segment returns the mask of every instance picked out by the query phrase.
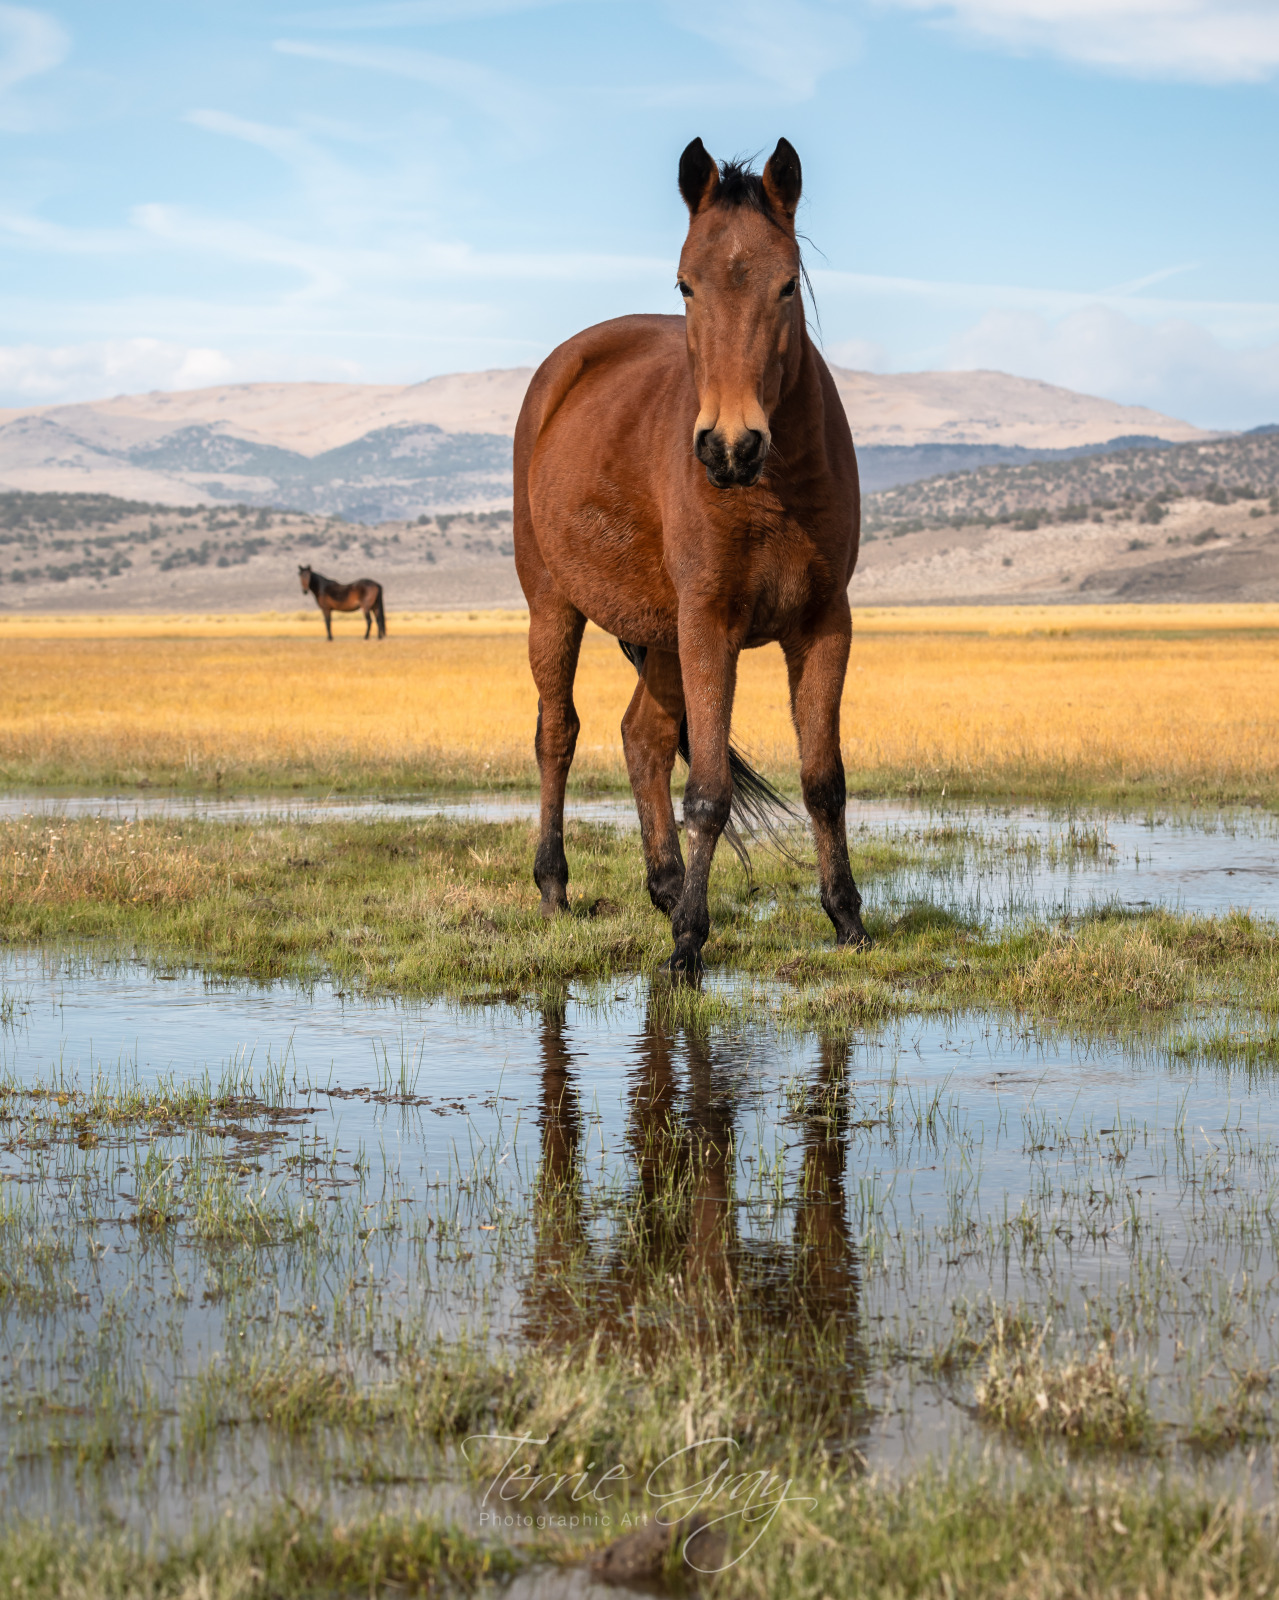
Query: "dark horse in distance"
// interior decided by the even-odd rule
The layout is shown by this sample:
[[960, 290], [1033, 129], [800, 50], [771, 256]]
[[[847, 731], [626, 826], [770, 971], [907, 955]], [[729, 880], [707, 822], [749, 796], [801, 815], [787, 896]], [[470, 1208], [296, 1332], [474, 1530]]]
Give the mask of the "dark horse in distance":
[[[618, 637], [640, 675], [621, 727], [628, 770], [637, 803], [650, 897], [673, 921], [672, 976], [696, 977], [709, 930], [707, 891], [712, 855], [749, 771], [729, 746], [738, 654], [776, 640], [784, 652], [801, 760], [802, 794], [815, 834], [821, 900], [841, 945], [867, 943], [847, 848], [839, 714], [852, 633], [848, 586], [856, 562], [860, 523], [859, 479], [849, 424], [829, 371], [807, 333], [794, 219], [801, 192], [800, 158], [783, 138], [759, 175], [734, 162], [719, 168], [698, 139], [681, 154], [678, 184], [691, 218], [677, 273], [686, 316], [634, 315], [590, 327], [553, 351], [531, 380], [515, 433], [515, 556], [530, 611], [529, 656], [539, 696], [536, 750], [541, 780], [540, 838], [533, 871], [547, 917], [567, 906], [568, 868], [563, 846], [563, 795], [580, 725], [571, 694], [586, 619]], [[686, 734], [690, 766], [683, 807], [689, 861], [682, 857], [670, 790], [674, 759]]]
[[365, 640], [369, 639], [374, 618], [377, 623], [379, 640], [386, 637], [386, 628], [382, 585], [371, 579], [360, 579], [351, 584], [342, 584], [313, 571], [309, 565], [298, 566], [302, 592], [313, 594], [323, 615], [328, 639], [332, 640], [331, 614], [335, 611], [348, 612], [363, 610], [366, 620]]

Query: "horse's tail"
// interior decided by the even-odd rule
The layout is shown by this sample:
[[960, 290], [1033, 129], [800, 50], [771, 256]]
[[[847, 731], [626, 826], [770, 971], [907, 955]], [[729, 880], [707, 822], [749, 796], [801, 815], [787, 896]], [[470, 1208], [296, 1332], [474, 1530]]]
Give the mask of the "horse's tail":
[[379, 638], [386, 636], [386, 625], [383, 601], [383, 590], [381, 584], [378, 584], [374, 608], [374, 612], [378, 628]]
[[[750, 858], [742, 834], [753, 832], [764, 834], [786, 854], [790, 853], [783, 836], [784, 828], [800, 820], [793, 806], [729, 743], [729, 762], [733, 785], [731, 822], [725, 826], [724, 836], [749, 872]], [[648, 648], [619, 640], [620, 649], [640, 675], [643, 669]], [[687, 716], [681, 720], [676, 750], [686, 766], [690, 764], [690, 749]]]

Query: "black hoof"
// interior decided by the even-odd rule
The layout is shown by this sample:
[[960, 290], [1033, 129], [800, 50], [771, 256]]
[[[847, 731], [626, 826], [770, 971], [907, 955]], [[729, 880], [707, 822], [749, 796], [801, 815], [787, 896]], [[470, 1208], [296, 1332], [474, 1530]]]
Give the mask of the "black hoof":
[[568, 914], [569, 908], [567, 896], [563, 890], [553, 894], [544, 893], [541, 902], [541, 914], [544, 919], [549, 920], [560, 914]]
[[700, 983], [704, 969], [698, 950], [681, 950], [677, 948], [667, 962], [665, 969], [673, 984], [683, 984], [696, 985]]
[[858, 918], [854, 926], [839, 933], [836, 942], [838, 947], [864, 951], [872, 948], [874, 942]]

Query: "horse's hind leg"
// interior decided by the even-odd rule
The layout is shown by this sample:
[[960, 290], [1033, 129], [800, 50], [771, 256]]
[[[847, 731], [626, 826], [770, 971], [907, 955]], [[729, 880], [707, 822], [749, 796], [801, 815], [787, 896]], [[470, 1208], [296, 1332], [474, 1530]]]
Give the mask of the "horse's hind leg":
[[372, 627], [373, 617], [371, 608], [365, 610], [366, 626], [365, 641], [369, 639]]
[[640, 823], [648, 891], [655, 907], [670, 916], [684, 887], [685, 870], [669, 787], [684, 713], [684, 697], [678, 655], [649, 648], [633, 697], [622, 722], [622, 736], [631, 785], [635, 796]]
[[568, 866], [563, 843], [564, 794], [580, 725], [571, 694], [586, 618], [557, 593], [544, 590], [530, 606], [529, 660], [540, 698], [535, 746], [540, 776], [540, 836], [534, 864], [534, 880], [542, 894], [542, 914], [547, 917], [567, 908]]
[[812, 821], [817, 852], [821, 903], [835, 927], [838, 945], [866, 946], [870, 942], [860, 918], [861, 899], [851, 872], [845, 826], [846, 782], [840, 746], [840, 707], [851, 636], [851, 617], [846, 597], [841, 595], [810, 636], [785, 642], [793, 716], [800, 746], [802, 794]]

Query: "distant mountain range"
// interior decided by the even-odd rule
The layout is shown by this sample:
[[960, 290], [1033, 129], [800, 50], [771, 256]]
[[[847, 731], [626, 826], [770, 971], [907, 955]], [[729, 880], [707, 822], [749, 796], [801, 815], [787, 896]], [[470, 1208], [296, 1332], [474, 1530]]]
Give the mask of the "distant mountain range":
[[[851, 591], [854, 604], [1199, 600], [1258, 602], [1279, 600], [1279, 428], [1183, 444], [1075, 454], [951, 473], [865, 496], [862, 547]], [[383, 582], [397, 609], [521, 605], [514, 563], [511, 511], [505, 508], [386, 520], [373, 527], [320, 512], [230, 506], [175, 507], [90, 493], [0, 491], [0, 612], [95, 609], [176, 610], [294, 609], [298, 605], [297, 564], [302, 561], [344, 579], [368, 573]], [[202, 462], [209, 472], [250, 466], [291, 483], [298, 497], [308, 489], [295, 463], [334, 463], [345, 476], [382, 468], [388, 450], [378, 433], [311, 455], [215, 434]], [[172, 450], [181, 462], [193, 458], [188, 424], [138, 452], [165, 469]], [[506, 438], [435, 431], [433, 465], [446, 472], [471, 438]]]
[[[418, 385], [256, 384], [133, 396], [80, 405], [0, 412], [0, 490], [106, 494], [171, 506], [198, 504], [287, 507], [369, 525], [446, 511], [510, 505], [510, 441], [531, 368], [436, 377]], [[1028, 380], [991, 372], [879, 375], [832, 368], [858, 444], [864, 489], [869, 492], [989, 465], [1005, 466], [1215, 437], [1178, 420]]]

